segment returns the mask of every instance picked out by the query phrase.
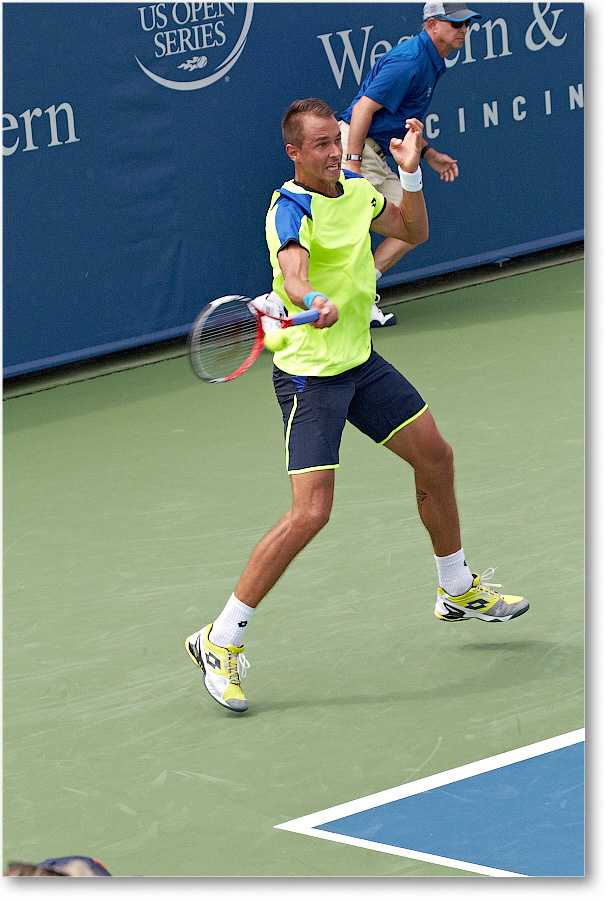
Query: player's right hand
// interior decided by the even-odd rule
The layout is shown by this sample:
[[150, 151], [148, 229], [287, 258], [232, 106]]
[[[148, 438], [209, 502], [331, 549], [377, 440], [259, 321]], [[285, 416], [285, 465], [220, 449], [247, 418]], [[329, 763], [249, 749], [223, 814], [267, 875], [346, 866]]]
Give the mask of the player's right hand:
[[312, 323], [314, 328], [326, 328], [332, 326], [338, 320], [339, 316], [338, 309], [332, 301], [322, 295], [317, 295], [313, 301], [311, 307], [319, 310], [320, 316], [316, 322]]

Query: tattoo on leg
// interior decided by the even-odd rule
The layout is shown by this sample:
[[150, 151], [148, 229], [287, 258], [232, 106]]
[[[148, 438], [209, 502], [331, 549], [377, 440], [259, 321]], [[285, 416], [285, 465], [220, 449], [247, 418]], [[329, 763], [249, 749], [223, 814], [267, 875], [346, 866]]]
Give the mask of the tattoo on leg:
[[426, 492], [420, 489], [416, 489], [416, 495], [418, 507], [420, 507], [427, 496]]

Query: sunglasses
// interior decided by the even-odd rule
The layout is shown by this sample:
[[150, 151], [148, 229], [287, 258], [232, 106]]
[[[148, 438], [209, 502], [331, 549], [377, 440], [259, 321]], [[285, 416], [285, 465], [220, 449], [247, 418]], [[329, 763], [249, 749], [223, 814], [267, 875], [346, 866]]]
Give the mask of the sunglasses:
[[469, 19], [459, 22], [455, 22], [448, 19], [443, 19], [441, 20], [446, 21], [456, 30], [460, 29], [463, 25], [468, 28], [472, 24], [473, 19]]

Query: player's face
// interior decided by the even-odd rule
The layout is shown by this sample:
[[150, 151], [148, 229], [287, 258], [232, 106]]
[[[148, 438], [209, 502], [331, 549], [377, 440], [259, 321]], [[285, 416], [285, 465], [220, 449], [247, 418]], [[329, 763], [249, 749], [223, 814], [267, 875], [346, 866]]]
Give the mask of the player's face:
[[313, 115], [305, 115], [302, 120], [303, 138], [301, 148], [288, 144], [288, 152], [295, 165], [295, 179], [308, 186], [323, 193], [336, 196], [337, 192], [336, 185], [339, 179], [341, 168], [342, 147], [340, 129], [335, 117], [325, 118]]

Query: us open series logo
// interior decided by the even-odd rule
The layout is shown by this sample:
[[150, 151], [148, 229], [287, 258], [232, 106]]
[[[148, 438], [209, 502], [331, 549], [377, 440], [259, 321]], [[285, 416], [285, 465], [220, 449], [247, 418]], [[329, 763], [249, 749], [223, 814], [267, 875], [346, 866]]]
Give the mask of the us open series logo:
[[225, 77], [238, 60], [244, 49], [253, 15], [254, 3], [204, 2], [189, 2], [167, 3], [163, 2], [137, 8], [143, 49], [134, 57], [142, 71], [157, 84], [173, 90], [188, 91], [204, 88]]

